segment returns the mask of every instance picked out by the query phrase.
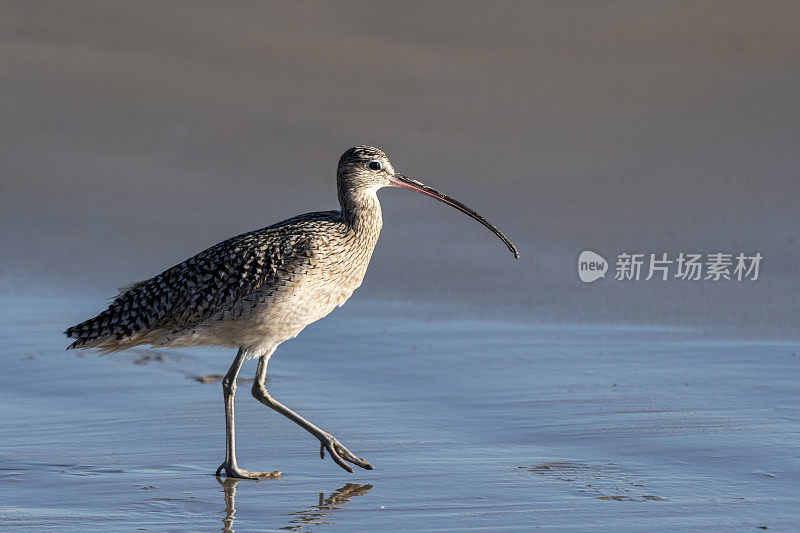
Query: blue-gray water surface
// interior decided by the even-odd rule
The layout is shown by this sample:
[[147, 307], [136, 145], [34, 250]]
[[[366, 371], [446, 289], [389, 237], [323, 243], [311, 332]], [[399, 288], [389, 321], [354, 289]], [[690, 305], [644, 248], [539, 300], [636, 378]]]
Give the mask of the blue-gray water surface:
[[576, 531], [598, 526], [613, 530], [753, 529], [794, 530], [800, 521], [799, 407], [800, 343], [693, 340], [689, 330], [632, 327], [568, 326], [490, 321], [415, 321], [412, 308], [361, 301], [334, 313], [279, 349], [270, 366], [269, 387], [273, 395], [333, 434], [377, 469], [347, 474], [329, 460], [320, 461], [315, 439], [249, 397], [246, 379], [255, 369], [247, 363], [236, 403], [240, 462], [246, 468], [282, 470], [281, 480], [226, 482], [212, 476], [224, 453], [224, 420], [219, 382], [212, 377], [225, 371], [234, 353], [229, 350], [135, 350], [98, 358], [87, 352], [66, 352], [60, 330], [95, 309], [96, 299], [1, 299], [4, 371], [0, 377], [0, 524], [38, 531], [203, 531], [526, 530], [538, 527]]
[[[800, 2], [370, 2], [152, 2], [0, 0], [0, 528], [27, 531], [264, 531], [587, 530], [800, 530], [800, 296], [800, 178]], [[251, 398], [246, 380], [240, 386], [236, 405], [239, 459], [244, 468], [283, 471], [282, 479], [221, 484], [211, 475], [224, 457], [224, 420], [219, 380], [235, 355], [229, 349], [133, 350], [106, 357], [66, 350], [62, 330], [101, 311], [117, 287], [150, 277], [224, 239], [309, 211], [337, 209], [335, 163], [348, 147], [363, 143], [384, 148], [396, 169], [461, 200], [499, 226], [521, 251], [517, 262], [487, 230], [457, 211], [408, 191], [380, 191], [384, 228], [363, 285], [347, 305], [280, 347], [270, 364], [270, 392], [377, 467], [350, 475], [319, 455], [315, 439]], [[613, 274], [616, 255], [679, 253], [763, 255], [759, 280], [683, 281], [616, 281]], [[583, 284], [577, 274], [577, 257], [589, 249], [610, 261], [606, 278]]]

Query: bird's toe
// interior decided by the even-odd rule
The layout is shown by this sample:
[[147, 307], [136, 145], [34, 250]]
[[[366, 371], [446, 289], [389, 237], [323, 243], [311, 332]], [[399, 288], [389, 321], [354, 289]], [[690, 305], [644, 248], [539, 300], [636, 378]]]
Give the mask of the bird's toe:
[[349, 462], [355, 465], [368, 470], [372, 470], [375, 468], [364, 460], [356, 456], [335, 438], [329, 435], [327, 438], [321, 441], [320, 454], [323, 459], [325, 450], [327, 450], [332, 459], [341, 467], [348, 472], [353, 473], [353, 469], [345, 461]]
[[223, 463], [216, 471], [215, 475], [219, 477], [223, 469], [227, 478], [246, 479], [257, 480], [267, 478], [281, 478], [281, 471], [253, 471], [241, 469], [238, 466], [226, 463]]

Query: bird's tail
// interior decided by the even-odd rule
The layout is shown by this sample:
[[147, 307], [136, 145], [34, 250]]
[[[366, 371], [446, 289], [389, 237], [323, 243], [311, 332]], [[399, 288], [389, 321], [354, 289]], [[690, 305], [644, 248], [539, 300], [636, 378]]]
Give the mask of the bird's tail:
[[116, 332], [116, 328], [115, 311], [112, 306], [107, 309], [95, 317], [68, 328], [64, 333], [67, 337], [77, 339], [69, 345], [66, 349], [78, 349], [98, 347], [102, 345], [118, 341], [124, 336], [122, 332]]

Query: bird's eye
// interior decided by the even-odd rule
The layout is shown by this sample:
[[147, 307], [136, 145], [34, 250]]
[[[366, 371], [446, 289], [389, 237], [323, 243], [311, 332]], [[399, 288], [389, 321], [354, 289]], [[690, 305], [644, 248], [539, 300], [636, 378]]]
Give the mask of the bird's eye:
[[380, 162], [378, 161], [373, 161], [369, 162], [368, 167], [369, 169], [374, 171], [378, 171], [382, 170], [382, 166]]

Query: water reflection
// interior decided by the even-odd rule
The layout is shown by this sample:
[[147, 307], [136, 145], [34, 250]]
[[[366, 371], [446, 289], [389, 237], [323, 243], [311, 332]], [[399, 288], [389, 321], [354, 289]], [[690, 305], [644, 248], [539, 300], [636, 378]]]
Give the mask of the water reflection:
[[[367, 485], [348, 483], [325, 496], [323, 492], [319, 492], [317, 504], [300, 511], [287, 514], [292, 517], [282, 529], [292, 531], [310, 531], [310, 526], [326, 524], [332, 524], [325, 519], [332, 515], [335, 511], [344, 509], [340, 505], [348, 502], [354, 497], [363, 495], [371, 489], [374, 485]], [[225, 505], [225, 516], [222, 520], [223, 524], [222, 533], [234, 533], [236, 488], [238, 483], [243, 480], [217, 477], [217, 480], [223, 488]]]
[[354, 497], [363, 495], [374, 486], [369, 484], [365, 485], [351, 483], [347, 483], [342, 487], [334, 491], [326, 498], [323, 493], [319, 493], [317, 505], [314, 505], [304, 510], [291, 513], [289, 515], [295, 517], [289, 520], [288, 525], [281, 528], [281, 529], [293, 531], [309, 531], [308, 526], [326, 524], [330, 524], [333, 522], [325, 521], [326, 517], [331, 516], [334, 511], [341, 510], [340, 505], [349, 501]]
[[236, 511], [235, 506], [236, 486], [240, 480], [239, 479], [216, 476], [217, 481], [222, 485], [223, 489], [225, 505], [225, 512], [226, 516], [222, 520], [223, 524], [222, 533], [235, 533], [235, 530], [233, 529], [234, 517]]

